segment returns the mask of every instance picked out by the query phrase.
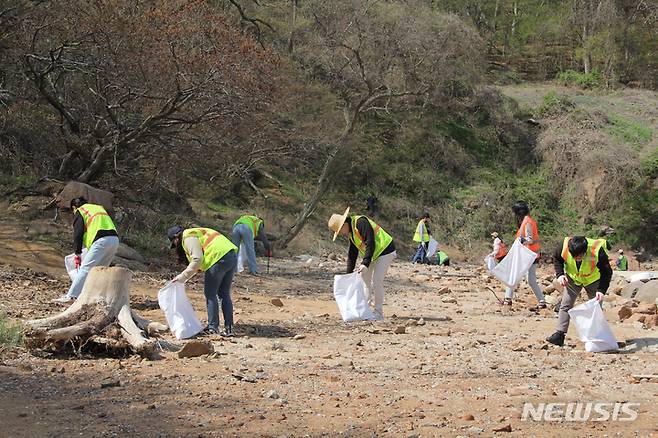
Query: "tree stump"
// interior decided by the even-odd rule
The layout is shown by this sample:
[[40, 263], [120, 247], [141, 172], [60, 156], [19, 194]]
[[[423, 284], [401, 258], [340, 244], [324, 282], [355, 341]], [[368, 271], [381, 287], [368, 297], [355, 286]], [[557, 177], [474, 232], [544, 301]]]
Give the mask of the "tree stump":
[[82, 347], [91, 343], [101, 344], [110, 350], [131, 350], [136, 353], [149, 357], [155, 353], [158, 344], [155, 339], [147, 337], [168, 329], [165, 325], [142, 318], [130, 308], [129, 290], [132, 277], [130, 270], [118, 267], [94, 267], [89, 273], [80, 296], [68, 309], [56, 315], [47, 318], [27, 321], [28, 331], [26, 335], [31, 345], [39, 347], [50, 347], [56, 350], [61, 350], [69, 343]]

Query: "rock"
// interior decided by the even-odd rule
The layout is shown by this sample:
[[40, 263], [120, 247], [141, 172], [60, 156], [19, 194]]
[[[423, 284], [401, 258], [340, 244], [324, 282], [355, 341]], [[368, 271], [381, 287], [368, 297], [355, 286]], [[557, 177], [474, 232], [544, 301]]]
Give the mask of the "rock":
[[116, 256], [129, 260], [133, 260], [141, 263], [145, 263], [144, 257], [138, 252], [134, 249], [123, 243], [120, 243], [117, 251]]
[[528, 391], [528, 387], [526, 386], [521, 386], [519, 387], [514, 387], [506, 389], [506, 393], [512, 396], [526, 395]]
[[623, 288], [621, 292], [621, 296], [625, 298], [635, 298], [640, 288], [646, 284], [641, 281], [635, 281], [631, 283], [630, 283], [623, 287]]
[[657, 327], [658, 325], [658, 314], [653, 314], [655, 315], [647, 315], [644, 321], [644, 324], [645, 328]]
[[397, 334], [405, 334], [406, 332], [406, 327], [404, 326], [398, 326], [394, 329], [394, 333]]
[[639, 322], [643, 323], [645, 320], [647, 316], [647, 315], [635, 313], [634, 314], [630, 316], [627, 320], [627, 322]]
[[442, 300], [443, 303], [448, 303], [455, 304], [457, 303], [457, 299], [454, 297], [444, 297]]
[[417, 325], [419, 326], [423, 326], [425, 325], [425, 321], [423, 317], [422, 317], [417, 321]]
[[544, 288], [544, 292], [545, 294], [549, 294], [553, 293], [556, 289], [554, 285], [552, 284], [550, 285], [549, 285]]
[[655, 304], [658, 299], [658, 280], [650, 280], [639, 287], [637, 293], [634, 298], [640, 302], [651, 303]]
[[109, 377], [101, 381], [100, 386], [102, 388], [118, 387], [121, 386], [121, 382], [117, 379], [115, 378]]
[[512, 428], [511, 424], [508, 424], [504, 426], [499, 428], [495, 428], [494, 427], [493, 432], [512, 432]]
[[305, 337], [307, 336], [300, 334], [298, 334], [293, 337], [294, 340], [299, 340], [307, 338]]
[[123, 267], [133, 271], [148, 271], [148, 267], [143, 263], [136, 260], [126, 259], [119, 256], [115, 256], [113, 260], [114, 266]]
[[265, 398], [275, 399], [279, 399], [280, 397], [278, 393], [274, 390], [270, 390], [265, 394]]
[[632, 309], [624, 305], [625, 306], [620, 307], [617, 313], [618, 316], [620, 321], [622, 321], [630, 317], [633, 313]]
[[440, 329], [436, 332], [434, 333], [430, 333], [431, 335], [446, 336], [450, 336], [451, 334], [451, 330], [448, 328], [444, 328], [446, 329]]
[[78, 197], [82, 197], [86, 198], [88, 202], [103, 206], [109, 213], [113, 213], [113, 201], [114, 195], [107, 191], [101, 190], [80, 182], [72, 181], [65, 185], [61, 192], [56, 197], [57, 207], [64, 209], [69, 209], [71, 200]]
[[637, 306], [637, 307], [633, 309], [633, 314], [638, 314], [636, 313], [650, 315], [656, 314], [656, 304], [654, 303], [642, 303]]
[[274, 298], [270, 300], [271, 304], [277, 307], [283, 307], [284, 304], [283, 303], [281, 299], [277, 298]]
[[617, 295], [621, 295], [622, 289], [624, 289], [620, 286], [616, 286], [612, 288], [611, 287], [610, 292], [613, 294]]
[[452, 291], [449, 287], [445, 287], [445, 286], [440, 288], [438, 288], [440, 289], [436, 292], [440, 295], [452, 293]]
[[181, 358], [197, 357], [202, 355], [214, 353], [214, 347], [210, 341], [193, 340], [184, 344], [183, 348], [178, 352], [178, 357]]
[[462, 420], [469, 421], [473, 421], [475, 419], [474, 416], [470, 414], [466, 414], [466, 415], [461, 416]]
[[302, 254], [295, 257], [296, 258], [300, 261], [304, 263], [306, 263], [310, 261], [308, 260], [312, 261], [313, 257], [310, 255], [306, 254]]

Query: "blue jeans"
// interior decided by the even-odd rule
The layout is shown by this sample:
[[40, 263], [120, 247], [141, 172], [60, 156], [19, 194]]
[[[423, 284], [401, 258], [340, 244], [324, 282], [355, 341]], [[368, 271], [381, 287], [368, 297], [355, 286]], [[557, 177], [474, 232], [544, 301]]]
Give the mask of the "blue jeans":
[[100, 238], [93, 243], [86, 254], [76, 276], [69, 289], [67, 296], [71, 298], [77, 298], [81, 293], [88, 274], [91, 269], [96, 266], [109, 266], [111, 263], [119, 247], [119, 239], [115, 236], [108, 236]]
[[237, 264], [237, 256], [235, 251], [230, 251], [205, 272], [204, 285], [204, 293], [206, 301], [208, 316], [208, 327], [215, 330], [219, 330], [219, 299], [221, 299], [221, 307], [223, 315], [225, 328], [233, 326], [233, 306], [230, 291]]
[[235, 246], [240, 247], [241, 242], [243, 241], [246, 252], [249, 269], [250, 273], [257, 273], [258, 269], [256, 259], [254, 241], [254, 237], [252, 228], [245, 224], [238, 224], [233, 227], [231, 240]]
[[427, 263], [429, 262], [426, 256], [426, 250], [425, 245], [424, 243], [420, 243], [419, 245], [416, 253], [412, 259], [412, 263]]

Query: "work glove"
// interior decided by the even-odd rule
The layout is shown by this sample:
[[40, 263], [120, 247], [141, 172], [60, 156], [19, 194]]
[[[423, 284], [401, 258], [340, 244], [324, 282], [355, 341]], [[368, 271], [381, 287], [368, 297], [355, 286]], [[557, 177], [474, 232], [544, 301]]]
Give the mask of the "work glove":
[[598, 301], [602, 301], [605, 295], [604, 293], [597, 291], [596, 294], [595, 299]]
[[361, 264], [361, 266], [360, 264], [356, 270], [356, 272], [360, 274], [366, 269], [368, 268], [365, 265]]
[[77, 270], [81, 265], [82, 261], [82, 260], [80, 255], [75, 255], [74, 260], [74, 265]]

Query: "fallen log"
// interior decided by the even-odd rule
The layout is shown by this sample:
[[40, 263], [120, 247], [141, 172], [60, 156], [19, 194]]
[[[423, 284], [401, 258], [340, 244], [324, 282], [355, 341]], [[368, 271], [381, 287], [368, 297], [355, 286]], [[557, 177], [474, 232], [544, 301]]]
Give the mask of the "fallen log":
[[78, 299], [66, 310], [56, 315], [41, 319], [26, 321], [28, 329], [26, 335], [29, 345], [42, 348], [46, 347], [56, 350], [62, 350], [69, 344], [81, 348], [91, 343], [103, 345], [110, 350], [128, 350], [146, 357], [154, 356], [158, 348], [158, 341], [150, 337], [168, 329], [166, 325], [146, 320], [135, 313], [130, 307], [129, 292], [132, 276], [128, 269], [117, 267], [96, 267], [91, 269]]

